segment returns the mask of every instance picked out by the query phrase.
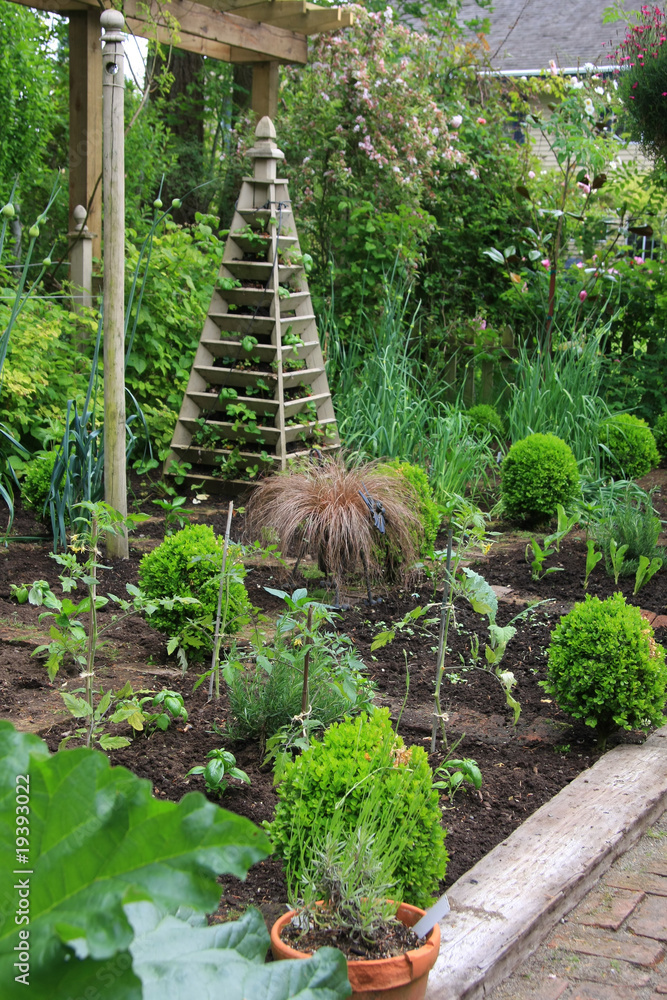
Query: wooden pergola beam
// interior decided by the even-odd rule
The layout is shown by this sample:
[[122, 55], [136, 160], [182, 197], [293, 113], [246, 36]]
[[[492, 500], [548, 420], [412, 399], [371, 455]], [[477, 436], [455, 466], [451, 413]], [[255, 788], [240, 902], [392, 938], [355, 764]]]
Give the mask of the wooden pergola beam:
[[[193, 0], [174, 0], [166, 7], [157, 0], [153, 0], [149, 4], [134, 0], [125, 0], [124, 13], [128, 24], [138, 35], [160, 41], [170, 41], [177, 47], [231, 62], [231, 49], [244, 50], [251, 54], [247, 62], [259, 58], [304, 64], [307, 60], [307, 44], [305, 36], [284, 27], [254, 21], [232, 13], [217, 11]], [[245, 61], [237, 57], [234, 61]]]

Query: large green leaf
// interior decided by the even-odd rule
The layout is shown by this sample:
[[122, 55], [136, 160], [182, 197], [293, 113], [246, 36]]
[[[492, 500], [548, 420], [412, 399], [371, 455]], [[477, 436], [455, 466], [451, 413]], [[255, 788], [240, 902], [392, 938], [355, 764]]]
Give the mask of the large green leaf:
[[311, 959], [263, 963], [270, 942], [262, 915], [256, 910], [248, 910], [238, 921], [210, 926], [192, 926], [172, 916], [162, 917], [151, 903], [138, 903], [126, 907], [135, 932], [135, 938], [130, 950], [134, 959], [134, 970], [143, 982], [143, 1000], [184, 1000], [193, 996], [200, 1000], [324, 1000], [340, 1000], [350, 995], [346, 961], [340, 952], [328, 948], [320, 949]]
[[462, 573], [466, 576], [461, 582], [461, 593], [468, 600], [474, 611], [485, 615], [494, 623], [498, 608], [498, 603], [496, 595], [484, 577], [467, 567], [462, 567]]
[[[15, 983], [16, 947], [19, 941], [15, 915], [19, 899], [18, 880], [29, 883], [30, 978], [33, 998], [42, 996], [40, 982], [52, 984], [44, 996], [66, 1000], [80, 994], [53, 988], [63, 976], [63, 962], [75, 962], [68, 944], [80, 960], [88, 960], [93, 981], [107, 961], [128, 951], [134, 932], [125, 912], [125, 904], [147, 899], [166, 913], [183, 905], [200, 914], [216, 908], [220, 896], [215, 877], [222, 872], [244, 877], [248, 867], [269, 854], [269, 839], [249, 821], [222, 810], [198, 793], [187, 794], [179, 804], [153, 799], [150, 784], [120, 766], [112, 769], [105, 754], [85, 749], [70, 750], [50, 756], [44, 744], [32, 735], [16, 733], [10, 723], [0, 722], [0, 980], [3, 984], [3, 1000], [23, 995], [24, 985]], [[17, 856], [16, 774], [30, 775], [29, 864], [24, 866]], [[125, 999], [119, 987], [107, 995], [115, 1000]], [[79, 980], [82, 964], [65, 977]]]

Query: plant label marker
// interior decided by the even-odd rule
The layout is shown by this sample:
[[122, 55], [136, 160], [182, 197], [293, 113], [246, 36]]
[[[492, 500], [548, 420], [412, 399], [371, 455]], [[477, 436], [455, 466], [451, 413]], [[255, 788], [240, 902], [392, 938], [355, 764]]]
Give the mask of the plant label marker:
[[425, 937], [440, 920], [450, 912], [450, 906], [446, 892], [433, 904], [413, 927], [413, 931], [421, 938]]

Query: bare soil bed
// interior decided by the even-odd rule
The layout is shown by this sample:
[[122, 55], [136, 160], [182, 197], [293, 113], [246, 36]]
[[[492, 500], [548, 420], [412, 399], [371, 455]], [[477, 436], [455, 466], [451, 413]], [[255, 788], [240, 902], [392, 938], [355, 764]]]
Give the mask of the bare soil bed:
[[[518, 678], [515, 693], [523, 709], [515, 728], [496, 679], [479, 671], [461, 672], [460, 656], [467, 660], [473, 635], [485, 640], [484, 620], [463, 605], [458, 608], [448, 661], [455, 669], [442, 688], [451, 741], [463, 736], [456, 756], [475, 758], [484, 774], [481, 792], [463, 788], [452, 803], [442, 800], [450, 859], [443, 888], [453, 882], [599, 756], [593, 731], [565, 716], [539, 685], [546, 675], [546, 651], [554, 625], [582, 597], [586, 547], [582, 536], [570, 536], [550, 563], [564, 569], [534, 583], [524, 556], [526, 539], [503, 535], [488, 555], [472, 565], [500, 590], [499, 624], [506, 624], [532, 600], [550, 600], [531, 611], [508, 646], [503, 665]], [[98, 662], [97, 681], [105, 688], [122, 686], [129, 678], [135, 690], [168, 687], [182, 692], [189, 715], [189, 724], [135, 739], [130, 747], [110, 753], [111, 760], [152, 781], [155, 795], [177, 800], [190, 789], [205, 790], [200, 776], [185, 776], [192, 766], [204, 763], [207, 751], [224, 744], [251, 778], [250, 787], [232, 782], [220, 804], [259, 823], [272, 818], [276, 800], [271, 771], [264, 766], [257, 742], [232, 743], [211, 731], [213, 722], [222, 728], [228, 708], [225, 697], [208, 704], [203, 685], [193, 692], [197, 669], [183, 675], [166, 653], [165, 638], [143, 621], [131, 619], [113, 630]], [[22, 536], [43, 535], [38, 542], [14, 542], [0, 550], [0, 717], [11, 720], [18, 728], [41, 733], [53, 751], [72, 725], [58, 692], [79, 687], [79, 679], [62, 671], [50, 685], [42, 660], [31, 655], [49, 627], [39, 623], [39, 609], [9, 601], [9, 586], [44, 578], [57, 590], [57, 566], [49, 556], [51, 547], [45, 526], [19, 508], [13, 532]], [[407, 744], [429, 745], [438, 626], [415, 624], [413, 631], [371, 655], [370, 646], [375, 635], [418, 605], [441, 602], [441, 593], [429, 580], [409, 590], [386, 589], [381, 604], [369, 608], [362, 600], [363, 587], [351, 588], [344, 598], [353, 606], [341, 614], [335, 627], [351, 637], [377, 686], [377, 703], [389, 707]], [[286, 892], [280, 862], [272, 858], [252, 868], [244, 884], [233, 878], [221, 879], [222, 898], [216, 921], [252, 902], [261, 906], [268, 918], [284, 910]], [[112, 564], [102, 572], [99, 593], [124, 594], [126, 582], [136, 582], [140, 557], [161, 541], [165, 529], [146, 487], [135, 481], [136, 503], [154, 517], [131, 536], [131, 560]], [[320, 586], [300, 575], [293, 582], [284, 567], [259, 560], [248, 565], [247, 585], [252, 603], [273, 618], [283, 609], [280, 601], [266, 592], [265, 587]], [[633, 579], [623, 579], [618, 589], [599, 564], [591, 577], [588, 592], [604, 597], [620, 588], [629, 601], [662, 616], [667, 609], [667, 572], [661, 572], [634, 598]], [[193, 520], [205, 521], [222, 534], [226, 502], [210, 501], [192, 511]], [[642, 742], [644, 733], [619, 733], [615, 741]], [[440, 743], [430, 762], [435, 767], [444, 758]], [[657, 627], [656, 640], [667, 643], [667, 628]], [[233, 537], [240, 538], [242, 519], [234, 521]], [[402, 714], [408, 671], [410, 688]]]

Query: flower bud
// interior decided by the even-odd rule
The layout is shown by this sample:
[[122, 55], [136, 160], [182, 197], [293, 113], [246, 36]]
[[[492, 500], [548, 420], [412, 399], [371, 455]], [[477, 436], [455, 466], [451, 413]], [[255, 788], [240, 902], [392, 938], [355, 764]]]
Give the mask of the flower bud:
[[51, 258], [47, 256], [48, 257], [44, 258], [42, 262], [43, 266], [47, 267], [51, 265], [53, 263], [52, 262]]
[[3, 216], [10, 219], [15, 217], [15, 211], [14, 206], [10, 203], [8, 203], [2, 207], [1, 211]]
[[587, 299], [588, 295], [587, 291], [582, 289], [579, 293], [579, 298], [581, 302], [583, 302]]
[[29, 235], [31, 239], [36, 239], [39, 235], [39, 228], [35, 223], [29, 230]]
[[172, 201], [172, 208], [174, 209], [178, 209], [180, 208], [182, 203], [180, 199], [176, 198], [175, 197]]
[[160, 198], [156, 198], [153, 204], [155, 209], [160, 209], [163, 207], [163, 203]]

